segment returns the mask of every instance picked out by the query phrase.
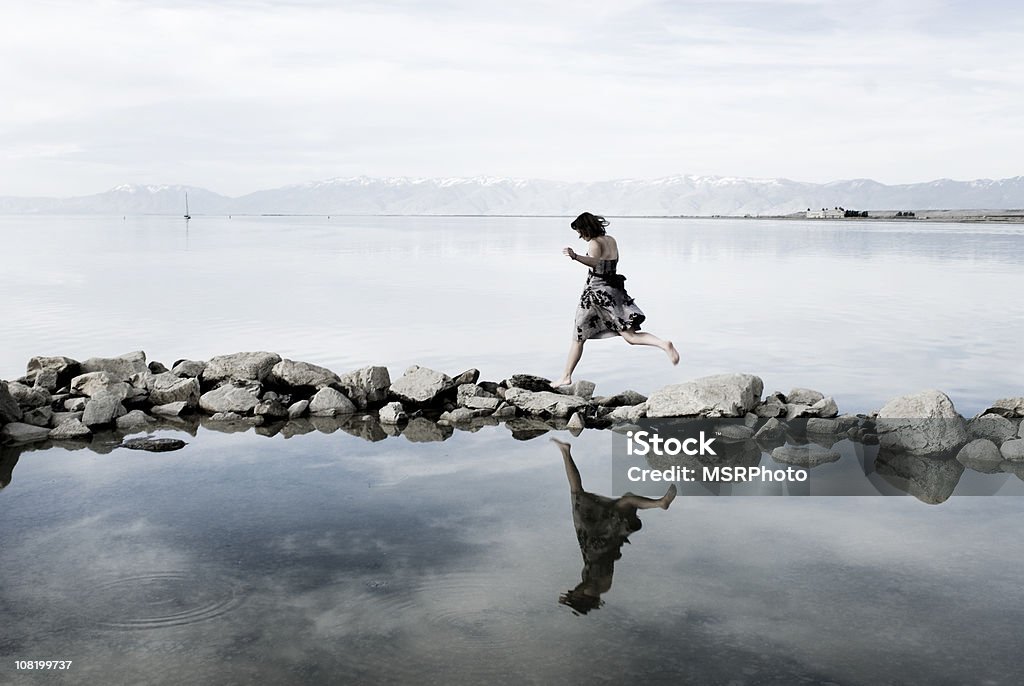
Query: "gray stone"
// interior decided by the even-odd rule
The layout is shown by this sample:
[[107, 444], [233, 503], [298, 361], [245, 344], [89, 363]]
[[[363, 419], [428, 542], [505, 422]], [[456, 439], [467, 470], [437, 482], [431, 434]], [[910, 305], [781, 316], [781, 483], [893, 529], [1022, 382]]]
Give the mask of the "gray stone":
[[357, 408], [345, 395], [333, 388], [327, 387], [323, 387], [310, 399], [309, 410], [311, 415], [316, 416], [333, 416], [354, 413]]
[[109, 391], [99, 391], [87, 401], [83, 415], [82, 422], [91, 428], [105, 425], [112, 424], [117, 417], [123, 416], [127, 412], [121, 403], [122, 397], [116, 393]]
[[362, 410], [386, 401], [391, 382], [389, 370], [383, 366], [368, 366], [343, 375], [340, 380], [340, 384], [345, 394]]
[[982, 413], [983, 415], [989, 413], [998, 414], [1007, 418], [1017, 418], [1024, 417], [1024, 397], [1012, 397], [997, 400], [987, 409]]
[[838, 408], [836, 403], [832, 397], [826, 397], [811, 405], [810, 411], [814, 416], [822, 418], [835, 418], [838, 414]]
[[825, 397], [821, 392], [815, 390], [803, 388], [793, 388], [786, 396], [786, 404], [800, 404], [812, 406]]
[[785, 406], [786, 410], [785, 415], [785, 420], [790, 421], [800, 418], [806, 418], [812, 416], [811, 406], [803, 404], [797, 404], [787, 403]]
[[394, 425], [406, 420], [408, 417], [400, 402], [390, 402], [381, 407], [378, 414], [380, 423], [385, 424]]
[[894, 453], [883, 449], [876, 458], [874, 465], [876, 473], [897, 488], [928, 504], [939, 504], [947, 500], [954, 491], [964, 470], [964, 466], [956, 459], [941, 459], [911, 454], [906, 452]]
[[748, 374], [720, 374], [701, 378], [680, 384], [670, 385], [658, 390], [650, 396], [647, 402], [647, 417], [680, 417], [689, 416], [740, 417], [755, 408], [759, 402], [764, 383], [759, 377]]
[[254, 408], [254, 415], [263, 416], [269, 419], [283, 419], [289, 417], [289, 410], [281, 401], [275, 398], [264, 398]]
[[49, 437], [55, 440], [63, 440], [84, 438], [90, 436], [92, 432], [87, 426], [78, 419], [72, 418], [64, 421], [54, 428], [49, 431]]
[[472, 410], [465, 408], [455, 408], [454, 410], [443, 412], [438, 421], [443, 420], [452, 424], [460, 424], [470, 422], [474, 417], [474, 413]]
[[999, 447], [989, 439], [975, 439], [965, 445], [957, 454], [956, 459], [963, 465], [976, 471], [987, 473], [994, 473], [1000, 471], [1000, 465], [1003, 460]]
[[155, 423], [156, 420], [140, 410], [132, 410], [123, 416], [116, 419], [115, 423], [117, 430], [124, 432], [133, 432], [147, 428], [150, 424]]
[[83, 373], [100, 372], [106, 372], [116, 381], [125, 381], [134, 374], [149, 371], [146, 361], [146, 354], [142, 351], [136, 351], [110, 358], [90, 358], [81, 363], [80, 368]]
[[453, 378], [453, 382], [457, 386], [467, 384], [476, 384], [479, 379], [480, 373], [478, 369], [472, 368], [460, 374]]
[[164, 452], [178, 450], [188, 445], [183, 440], [170, 438], [157, 438], [147, 437], [143, 438], [128, 439], [122, 442], [120, 447], [135, 450], [141, 450], [153, 452]]
[[77, 398], [70, 398], [64, 402], [65, 409], [71, 412], [83, 412], [88, 399], [79, 397]]
[[878, 413], [876, 420], [876, 430], [879, 436], [879, 443], [882, 448], [917, 455], [937, 454], [957, 449], [968, 441], [963, 419], [957, 412], [951, 400], [939, 390], [926, 390], [918, 393], [902, 396], [889, 401]]
[[302, 417], [308, 411], [309, 405], [309, 400], [301, 400], [291, 404], [288, 408], [288, 418], [293, 420]]
[[648, 397], [632, 390], [627, 390], [611, 396], [601, 397], [594, 400], [594, 404], [603, 407], [631, 406], [640, 404], [647, 401]]
[[744, 416], [744, 425], [755, 430], [760, 420], [756, 414], [749, 412]]
[[859, 418], [854, 415], [844, 415], [833, 418], [811, 418], [807, 420], [806, 427], [806, 432], [810, 434], [827, 434], [834, 435], [845, 434], [852, 428], [859, 424]]
[[585, 422], [582, 416], [579, 412], [574, 412], [567, 423], [567, 428], [571, 431], [582, 431], [585, 427]]
[[[122, 401], [128, 396], [129, 386], [127, 382], [105, 371], [95, 371], [82, 374], [72, 379], [70, 386], [72, 393], [91, 397], [100, 392], [110, 393], [118, 396]], [[148, 374], [148, 370], [144, 373]]]
[[240, 422], [247, 418], [236, 412], [232, 412], [216, 412], [209, 417], [209, 420], [215, 422]]
[[242, 414], [250, 414], [259, 401], [261, 387], [259, 383], [251, 382], [246, 383], [242, 381], [221, 386], [202, 395], [199, 402], [200, 407], [205, 411], [211, 413], [219, 413], [234, 412]]
[[1005, 441], [1015, 437], [1017, 428], [1012, 421], [997, 414], [986, 414], [972, 420], [968, 425], [967, 429], [969, 438], [986, 438], [999, 446]]
[[37, 442], [49, 438], [50, 429], [20, 422], [13, 422], [4, 425], [0, 431], [0, 438], [9, 443], [17, 444]]
[[560, 387], [554, 390], [561, 393], [578, 397], [588, 400], [592, 399], [596, 386], [593, 382], [585, 380], [580, 380], [569, 385]]
[[762, 441], [769, 441], [781, 438], [785, 435], [786, 426], [776, 418], [769, 418], [761, 428], [753, 436], [755, 440]]
[[179, 377], [200, 378], [207, 365], [206, 361], [199, 361], [184, 359], [176, 362], [172, 365], [171, 373]]
[[3, 424], [20, 421], [23, 415], [23, 413], [17, 402], [9, 391], [9, 384], [5, 381], [0, 381], [0, 424]]
[[418, 417], [410, 420], [407, 426], [402, 432], [402, 436], [411, 442], [415, 443], [444, 441], [452, 435], [452, 428], [447, 426], [439, 425], [423, 417]]
[[190, 407], [187, 402], [181, 401], [160, 405], [153, 406], [150, 410], [152, 414], [164, 417], [178, 417], [185, 413]]
[[567, 417], [577, 410], [589, 406], [589, 401], [573, 396], [568, 396], [552, 391], [531, 391], [518, 387], [510, 387], [505, 394], [505, 400], [527, 413], [536, 415], [547, 414], [556, 417]]
[[474, 383], [459, 384], [457, 387], [456, 401], [458, 405], [465, 406], [467, 400], [472, 397], [487, 397], [488, 395], [484, 389]]
[[78, 411], [80, 412], [53, 412], [49, 426], [53, 428], [60, 426], [61, 424], [70, 419], [76, 419], [81, 420], [85, 412]]
[[773, 460], [781, 463], [805, 467], [812, 467], [827, 463], [835, 462], [840, 459], [840, 454], [836, 451], [812, 444], [795, 446], [791, 445], [780, 446], [774, 449], [771, 454]]
[[498, 406], [491, 416], [496, 419], [501, 420], [506, 420], [515, 418], [517, 414], [517, 408], [513, 405], [506, 403]]
[[310, 387], [318, 389], [341, 382], [337, 374], [326, 368], [307, 362], [284, 359], [273, 366], [267, 378], [268, 383], [275, 386], [293, 387]]
[[30, 359], [27, 365], [26, 377], [38, 385], [43, 386], [39, 381], [40, 372], [48, 372], [46, 381], [47, 385], [51, 374], [56, 374], [56, 385], [52, 388], [47, 387], [51, 392], [61, 385], [65, 384], [74, 376], [80, 373], [80, 365], [78, 361], [64, 356], [38, 356]]
[[17, 382], [9, 382], [7, 390], [11, 396], [22, 409], [31, 409], [51, 404], [51, 395], [45, 388], [33, 387]]
[[445, 374], [423, 367], [414, 366], [406, 371], [404, 375], [391, 384], [389, 392], [404, 404], [421, 405], [430, 405], [441, 395], [455, 388], [453, 380]]
[[756, 431], [742, 423], [729, 423], [720, 423], [715, 425], [714, 431], [717, 436], [727, 441], [744, 440], [752, 438]]
[[616, 422], [627, 422], [634, 423], [647, 415], [648, 406], [646, 402], [631, 406], [620, 406], [613, 408], [606, 418]]
[[1018, 438], [1009, 440], [1003, 443], [1000, 448], [1000, 452], [1005, 460], [1013, 462], [1020, 462], [1024, 461], [1024, 438]]
[[552, 391], [551, 380], [538, 376], [527, 374], [516, 374], [505, 381], [505, 385], [509, 388], [518, 388], [536, 392]]
[[148, 368], [151, 373], [155, 375], [164, 373], [168, 373], [170, 370], [163, 364], [157, 361], [150, 361], [148, 364]]
[[34, 379], [34, 387], [44, 389], [51, 393], [57, 390], [59, 383], [59, 377], [58, 372], [54, 369], [44, 369], [36, 372]]
[[23, 415], [22, 422], [42, 427], [49, 427], [51, 423], [53, 415], [52, 409], [48, 406], [44, 406], [26, 411]]
[[479, 396], [474, 396], [467, 399], [464, 405], [467, 408], [475, 410], [495, 410], [502, 402], [499, 398]]
[[262, 382], [268, 376], [275, 365], [281, 361], [280, 356], [275, 353], [260, 351], [256, 352], [241, 352], [213, 357], [207, 364], [202, 373], [201, 378], [204, 383], [215, 383], [229, 381], [253, 381]]
[[154, 405], [162, 405], [179, 402], [184, 402], [192, 407], [198, 405], [200, 396], [200, 384], [198, 378], [180, 377], [171, 372], [152, 375], [148, 385], [149, 401]]
[[754, 409], [754, 413], [759, 417], [764, 418], [775, 418], [787, 415], [787, 405], [774, 398], [769, 398], [760, 404]]

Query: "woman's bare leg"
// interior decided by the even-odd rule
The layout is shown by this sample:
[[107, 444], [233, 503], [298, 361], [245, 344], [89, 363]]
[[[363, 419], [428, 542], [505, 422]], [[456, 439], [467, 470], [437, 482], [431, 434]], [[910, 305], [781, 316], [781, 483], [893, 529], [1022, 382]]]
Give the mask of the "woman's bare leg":
[[581, 358], [583, 351], [583, 341], [573, 340], [570, 346], [564, 373], [560, 379], [550, 385], [555, 388], [562, 386], [568, 385], [572, 383], [572, 374]]
[[570, 485], [571, 493], [576, 494], [584, 491], [583, 490], [580, 474], [571, 455], [571, 447], [569, 443], [553, 438], [549, 439], [557, 445], [562, 455], [563, 460], [567, 477]]
[[674, 345], [671, 341], [665, 341], [650, 333], [645, 332], [623, 331], [619, 334], [631, 345], [646, 345], [660, 348], [667, 354], [673, 365], [678, 364], [680, 358], [679, 354]]
[[677, 492], [676, 486], [673, 483], [661, 498], [655, 499], [639, 496], [629, 493], [625, 494], [615, 502], [615, 507], [621, 511], [632, 509], [649, 509], [656, 508], [667, 509], [676, 496]]

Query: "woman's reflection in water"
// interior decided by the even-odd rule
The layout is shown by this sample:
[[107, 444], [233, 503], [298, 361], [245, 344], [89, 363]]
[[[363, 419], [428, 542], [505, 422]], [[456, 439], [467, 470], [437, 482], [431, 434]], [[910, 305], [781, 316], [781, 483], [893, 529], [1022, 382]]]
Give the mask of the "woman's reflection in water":
[[584, 491], [579, 472], [572, 458], [570, 444], [553, 438], [561, 453], [572, 496], [574, 525], [584, 561], [582, 580], [578, 585], [560, 596], [559, 602], [570, 607], [576, 614], [585, 614], [603, 604], [599, 596], [611, 588], [615, 560], [620, 559], [622, 545], [629, 542], [628, 536], [643, 526], [637, 515], [637, 510], [656, 508], [667, 509], [677, 494], [676, 485], [671, 485], [663, 497], [654, 499], [628, 493], [617, 499], [609, 498]]

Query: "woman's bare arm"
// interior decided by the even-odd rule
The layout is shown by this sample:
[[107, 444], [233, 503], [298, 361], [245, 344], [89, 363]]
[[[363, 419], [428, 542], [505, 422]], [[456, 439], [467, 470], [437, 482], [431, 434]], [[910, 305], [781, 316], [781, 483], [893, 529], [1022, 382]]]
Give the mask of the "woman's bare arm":
[[572, 259], [592, 268], [596, 267], [602, 258], [603, 249], [600, 243], [596, 240], [590, 240], [588, 243], [588, 254], [584, 255], [576, 252], [570, 247], [564, 248], [562, 252]]

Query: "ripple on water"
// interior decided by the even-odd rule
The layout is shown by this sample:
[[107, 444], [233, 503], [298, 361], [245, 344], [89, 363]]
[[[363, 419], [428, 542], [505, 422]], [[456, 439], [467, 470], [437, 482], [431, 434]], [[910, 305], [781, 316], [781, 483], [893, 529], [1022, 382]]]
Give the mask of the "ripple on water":
[[185, 572], [167, 571], [120, 578], [94, 586], [88, 604], [91, 620], [105, 627], [120, 629], [151, 629], [189, 625], [219, 617], [238, 607], [244, 598], [240, 586], [232, 580], [198, 576]]

